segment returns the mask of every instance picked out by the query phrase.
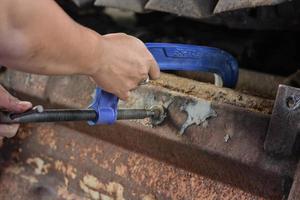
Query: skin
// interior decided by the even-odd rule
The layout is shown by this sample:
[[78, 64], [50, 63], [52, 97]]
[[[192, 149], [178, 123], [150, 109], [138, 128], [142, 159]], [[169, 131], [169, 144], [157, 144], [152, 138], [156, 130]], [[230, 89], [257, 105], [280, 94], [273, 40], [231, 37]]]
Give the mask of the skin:
[[[24, 101], [20, 101], [16, 98], [11, 95], [0, 85], [0, 109], [3, 110], [8, 110], [12, 112], [23, 112], [31, 108], [32, 106], [33, 105], [29, 102]], [[13, 137], [17, 131], [19, 127], [19, 125], [18, 124], [14, 124], [12, 125], [0, 125], [0, 145], [3, 138], [4, 137]]]
[[[0, 0], [0, 65], [17, 70], [31, 73], [49, 75], [69, 75], [78, 74], [90, 76], [98, 86], [124, 100], [128, 98], [130, 91], [136, 88], [141, 81], [147, 79], [148, 75], [153, 79], [159, 78], [160, 72], [157, 64], [151, 54], [140, 39], [121, 33], [101, 35], [92, 30], [82, 26], [74, 21], [56, 4], [54, 0], [13, 0]], [[9, 111], [18, 112], [23, 112], [31, 108], [32, 105], [28, 102], [23, 102], [18, 100], [13, 97], [2, 87], [0, 87], [0, 107]], [[0, 136], [12, 136], [16, 131], [18, 125], [8, 126], [4, 125], [0, 125]]]

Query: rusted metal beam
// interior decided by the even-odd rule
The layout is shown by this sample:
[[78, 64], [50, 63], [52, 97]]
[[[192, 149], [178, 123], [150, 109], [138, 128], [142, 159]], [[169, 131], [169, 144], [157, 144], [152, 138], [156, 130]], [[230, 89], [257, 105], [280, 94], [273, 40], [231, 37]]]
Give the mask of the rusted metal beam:
[[[283, 160], [277, 160], [268, 156], [263, 150], [263, 144], [269, 121], [273, 101], [263, 99], [194, 81], [167, 75], [163, 75], [161, 79], [147, 86], [141, 87], [133, 93], [129, 101], [120, 103], [120, 107], [127, 108], [143, 108], [155, 104], [167, 105], [169, 114], [166, 121], [160, 126], [152, 128], [146, 120], [117, 123], [113, 126], [97, 126], [93, 127], [80, 123], [69, 123], [64, 125], [72, 129], [64, 137], [63, 142], [67, 145], [68, 138], [73, 138], [84, 146], [76, 150], [78, 156], [82, 148], [86, 150], [86, 145], [90, 145], [90, 141], [78, 141], [77, 132], [92, 138], [96, 142], [104, 140], [133, 151], [138, 152], [189, 171], [233, 185], [250, 192], [271, 199], [281, 199], [289, 189], [297, 162], [297, 158], [290, 158]], [[58, 77], [52, 78], [35, 76], [9, 71], [0, 77], [1, 82], [11, 89], [36, 97], [39, 103], [69, 107], [83, 107], [88, 105], [94, 86], [85, 77]], [[206, 101], [211, 102], [211, 109], [215, 111], [217, 116], [206, 120], [199, 126], [190, 126], [182, 137], [178, 134], [181, 126], [186, 119], [187, 115], [182, 109], [182, 105], [191, 102], [199, 102]], [[33, 136], [30, 147], [26, 146], [28, 152], [49, 151], [37, 145]], [[58, 151], [50, 150], [57, 157], [64, 157], [62, 150]], [[80, 163], [82, 168], [85, 164]]]
[[264, 147], [266, 151], [270, 154], [275, 156], [282, 157], [291, 156], [296, 148], [296, 143], [299, 132], [300, 108], [300, 89], [283, 85], [279, 85], [278, 91], [269, 126]]
[[144, 200], [201, 199], [213, 198], [222, 199], [237, 199], [254, 200], [252, 199], [262, 200], [262, 198], [228, 186], [219, 182], [215, 182], [200, 175], [180, 169], [162, 162], [125, 149], [78, 131], [56, 124], [41, 124], [35, 125], [23, 126], [16, 137], [5, 142], [5, 145], [1, 152], [5, 151], [4, 156], [6, 160], [1, 162], [0, 199], [13, 199], [17, 200], [30, 199], [93, 199], [110, 200], [115, 199]]

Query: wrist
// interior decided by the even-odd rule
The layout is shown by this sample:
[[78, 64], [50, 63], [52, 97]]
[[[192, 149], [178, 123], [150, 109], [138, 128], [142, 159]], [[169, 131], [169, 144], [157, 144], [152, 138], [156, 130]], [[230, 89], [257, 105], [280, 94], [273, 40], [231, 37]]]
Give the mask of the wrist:
[[78, 74], [88, 75], [89, 76], [93, 76], [99, 69], [100, 62], [103, 52], [102, 45], [103, 36], [102, 36], [96, 32], [87, 28], [83, 27], [83, 32], [84, 30], [85, 37], [82, 37], [83, 42], [85, 47], [83, 49], [85, 56], [82, 57], [82, 61], [79, 68]]

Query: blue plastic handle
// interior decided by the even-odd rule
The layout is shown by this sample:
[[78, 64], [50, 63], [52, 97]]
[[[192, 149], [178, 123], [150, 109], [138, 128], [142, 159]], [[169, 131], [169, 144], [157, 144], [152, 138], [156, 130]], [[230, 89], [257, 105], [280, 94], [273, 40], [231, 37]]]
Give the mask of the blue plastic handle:
[[[224, 51], [216, 48], [201, 46], [180, 44], [160, 43], [147, 43], [146, 45], [149, 50], [157, 62], [161, 70], [172, 70], [191, 71], [208, 72], [218, 74], [222, 79], [224, 86], [229, 87], [233, 87], [236, 85], [238, 78], [238, 65], [236, 60], [231, 55]], [[116, 122], [117, 118], [117, 112], [118, 98], [114, 95], [105, 91], [100, 88], [97, 88], [93, 102], [89, 108], [93, 109], [97, 112], [98, 118], [97, 120], [87, 122], [91, 125], [100, 124], [112, 124]]]

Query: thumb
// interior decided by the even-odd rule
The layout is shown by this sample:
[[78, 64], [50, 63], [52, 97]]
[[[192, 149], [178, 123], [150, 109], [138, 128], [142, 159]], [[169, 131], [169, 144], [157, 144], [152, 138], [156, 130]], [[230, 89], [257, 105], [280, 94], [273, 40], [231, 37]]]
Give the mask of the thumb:
[[9, 111], [14, 112], [24, 112], [32, 107], [32, 104], [29, 102], [25, 101], [21, 101], [11, 95], [0, 85], [0, 108], [2, 108]]
[[14, 136], [17, 132], [19, 128], [19, 124], [13, 124], [9, 125], [0, 125], [0, 141], [2, 137], [6, 137], [10, 138]]

